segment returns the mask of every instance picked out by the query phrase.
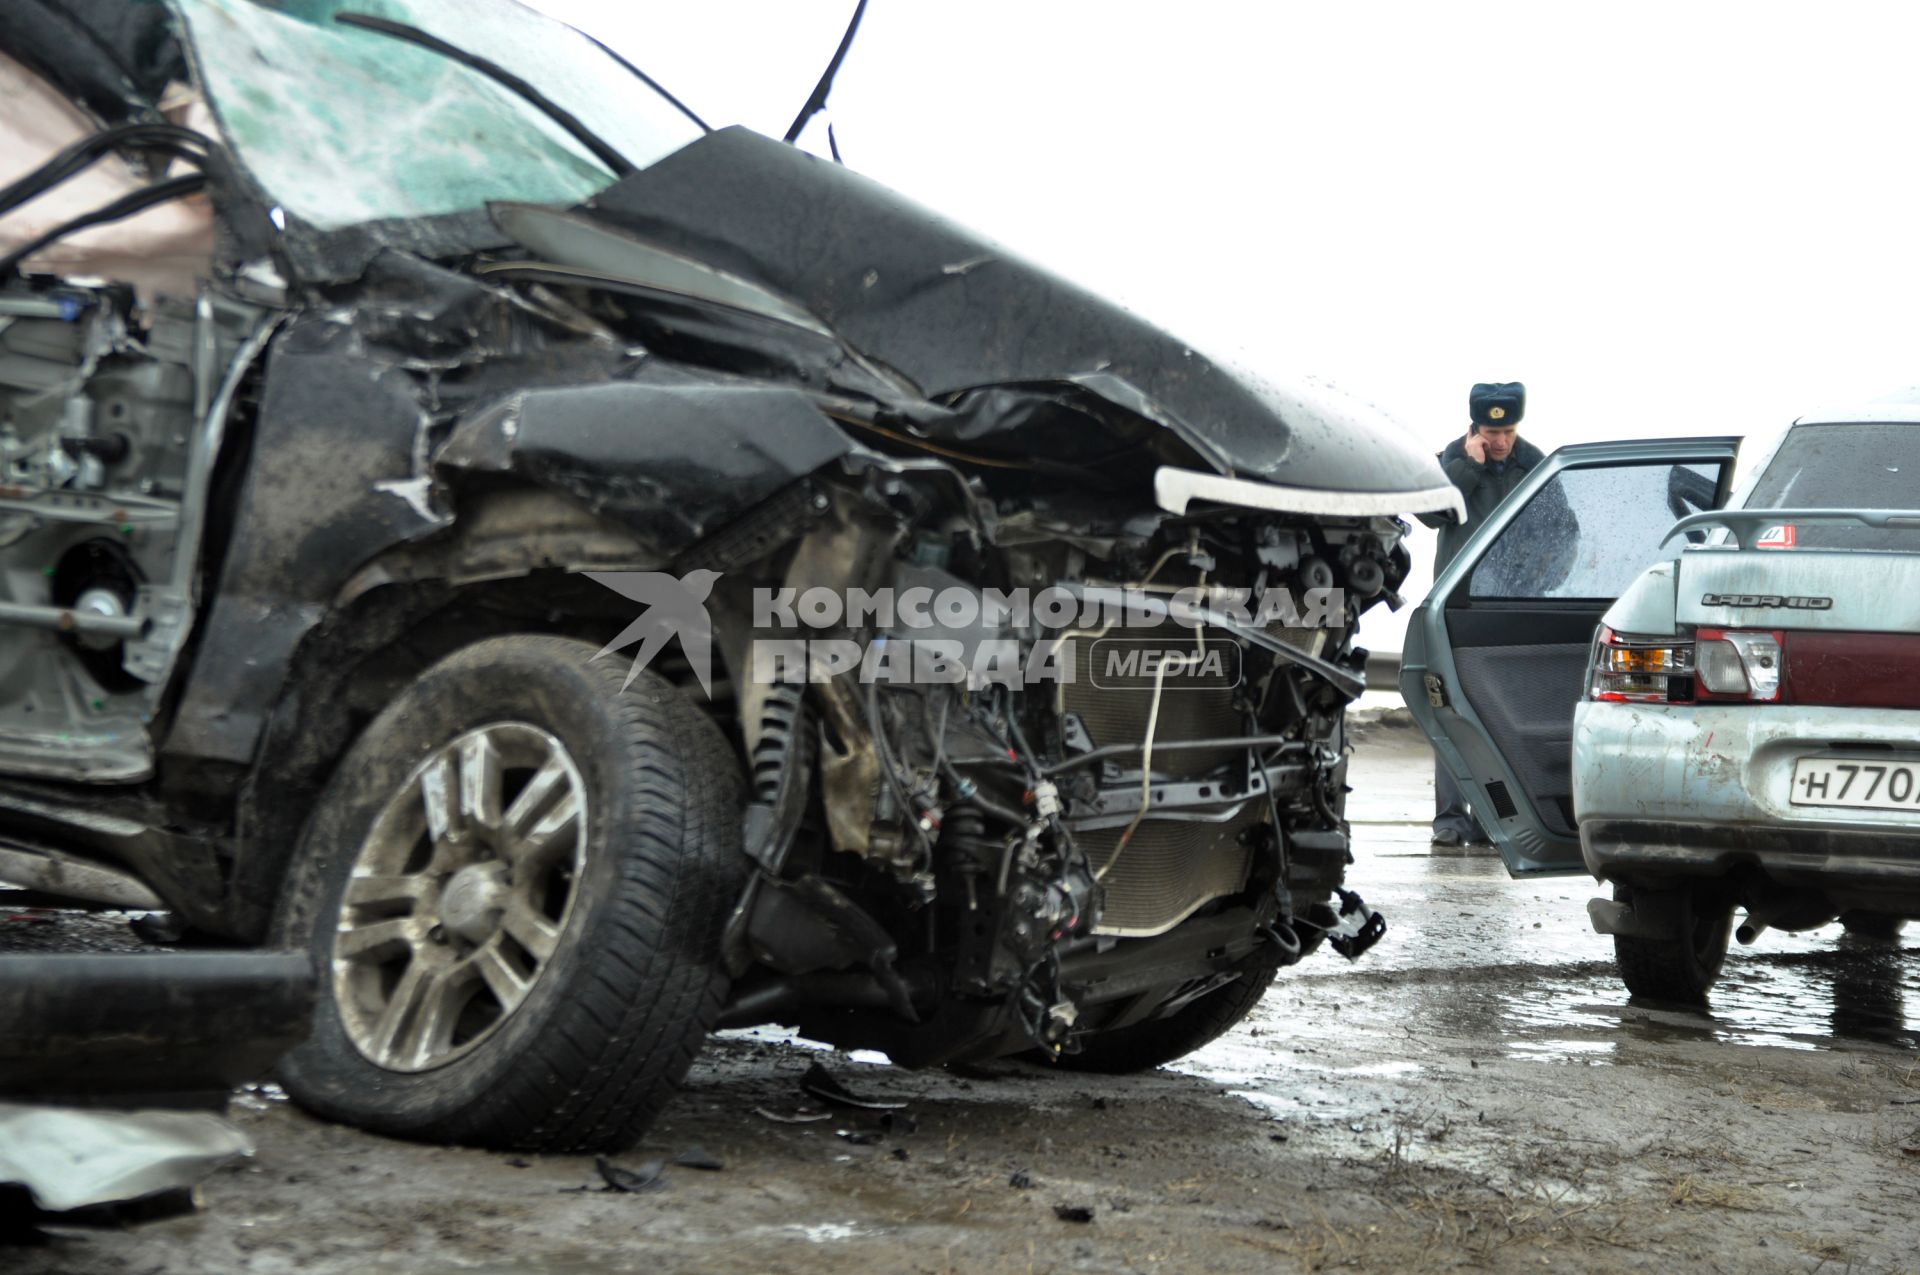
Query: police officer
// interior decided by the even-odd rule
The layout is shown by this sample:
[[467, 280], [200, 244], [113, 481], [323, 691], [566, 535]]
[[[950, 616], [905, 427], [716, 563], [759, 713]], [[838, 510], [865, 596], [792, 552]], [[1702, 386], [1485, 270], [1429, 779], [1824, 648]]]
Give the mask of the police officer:
[[[1436, 579], [1457, 554], [1473, 532], [1545, 457], [1541, 450], [1517, 436], [1525, 407], [1525, 386], [1521, 383], [1475, 383], [1469, 394], [1470, 428], [1466, 435], [1451, 442], [1439, 456], [1443, 470], [1462, 495], [1467, 509], [1467, 520], [1457, 524], [1423, 516], [1423, 520], [1440, 531], [1435, 568]], [[1441, 846], [1485, 844], [1488, 840], [1451, 775], [1437, 763], [1435, 776], [1436, 812], [1432, 827], [1432, 843]]]

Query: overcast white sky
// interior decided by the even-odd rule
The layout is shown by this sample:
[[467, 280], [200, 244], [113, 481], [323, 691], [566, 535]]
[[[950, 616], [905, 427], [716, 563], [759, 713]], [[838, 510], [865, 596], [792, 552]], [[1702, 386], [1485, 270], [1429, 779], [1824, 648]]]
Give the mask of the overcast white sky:
[[[1380, 405], [1437, 448], [1464, 430], [1466, 388], [1476, 380], [1525, 380], [1530, 394], [1523, 434], [1543, 447], [1610, 436], [1763, 431], [1810, 407], [1920, 381], [1920, 257], [1915, 254], [1914, 53], [1920, 46], [1920, 6], [1891, 3], [1363, 3], [1084, 0], [873, 0], [828, 111], [848, 163], [1212, 349], [1279, 379], [1315, 374]], [[714, 122], [782, 133], [839, 40], [852, 0], [538, 0], [541, 7], [605, 38]], [[1399, 621], [1369, 619], [1362, 641], [1380, 650], [1399, 647]], [[1424, 534], [1414, 547], [1422, 592], [1432, 543]], [[825, 152], [824, 118], [804, 141]]]

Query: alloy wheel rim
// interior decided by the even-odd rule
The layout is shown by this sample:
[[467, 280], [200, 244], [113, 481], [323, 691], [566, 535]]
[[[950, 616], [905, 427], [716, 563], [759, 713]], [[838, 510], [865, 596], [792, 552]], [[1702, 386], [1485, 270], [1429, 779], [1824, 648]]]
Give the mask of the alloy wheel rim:
[[589, 813], [587, 789], [579, 768], [557, 737], [525, 722], [500, 722], [470, 730], [429, 755], [387, 801], [358, 850], [343, 894], [332, 942], [332, 988], [346, 1034], [364, 1058], [391, 1072], [423, 1072], [454, 1062], [494, 1034], [519, 1010], [552, 963], [573, 912], [584, 867]]

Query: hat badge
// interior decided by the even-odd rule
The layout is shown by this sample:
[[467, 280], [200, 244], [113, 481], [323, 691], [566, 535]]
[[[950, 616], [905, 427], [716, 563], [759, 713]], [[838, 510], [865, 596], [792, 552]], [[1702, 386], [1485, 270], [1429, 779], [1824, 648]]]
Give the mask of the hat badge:
[[1506, 413], [1504, 408], [1499, 406], [1492, 406], [1489, 411], [1489, 415], [1490, 419], [1496, 421], [1504, 419]]

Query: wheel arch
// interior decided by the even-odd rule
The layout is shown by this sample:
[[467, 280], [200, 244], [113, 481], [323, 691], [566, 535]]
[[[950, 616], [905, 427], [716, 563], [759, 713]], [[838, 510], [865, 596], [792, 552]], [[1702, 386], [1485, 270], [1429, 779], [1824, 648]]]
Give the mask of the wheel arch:
[[[390, 549], [365, 564], [349, 579], [324, 617], [302, 638], [265, 723], [258, 748], [233, 800], [234, 850], [225, 929], [248, 942], [264, 937], [292, 855], [316, 801], [352, 742], [397, 689], [444, 656], [486, 639], [513, 633], [545, 633], [604, 645], [632, 618], [633, 604], [580, 576], [588, 570], [659, 570], [666, 566], [632, 533], [560, 493], [515, 486], [462, 502], [461, 518], [447, 535]], [[716, 704], [707, 710], [732, 741], [739, 736], [732, 716]], [[657, 670], [677, 680], [684, 671], [670, 664]]]

